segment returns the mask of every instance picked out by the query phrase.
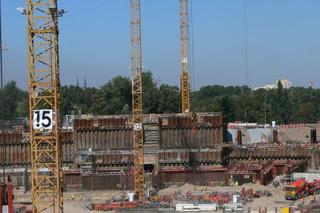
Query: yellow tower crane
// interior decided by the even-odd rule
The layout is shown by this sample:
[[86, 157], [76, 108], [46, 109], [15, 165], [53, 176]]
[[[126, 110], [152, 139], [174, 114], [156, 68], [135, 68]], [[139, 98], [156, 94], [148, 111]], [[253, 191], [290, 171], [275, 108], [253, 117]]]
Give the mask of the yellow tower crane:
[[142, 64], [141, 41], [141, 27], [140, 0], [130, 0], [131, 32], [131, 70], [132, 92], [132, 103], [133, 137], [134, 166], [134, 185], [135, 191], [138, 197], [138, 200], [142, 200], [144, 196], [144, 150], [143, 117], [142, 85]]
[[27, 56], [28, 72], [30, 131], [31, 155], [32, 200], [33, 213], [46, 211], [58, 213], [63, 212], [62, 178], [60, 148], [60, 112], [59, 108], [60, 102], [59, 52], [58, 43], [58, 18], [62, 13], [57, 10], [57, 0], [26, 0], [26, 8], [24, 12], [27, 18]]
[[181, 91], [181, 95], [182, 113], [189, 113], [190, 111], [190, 74], [189, 53], [189, 40], [188, 35], [189, 31], [188, 10], [188, 0], [180, 0], [180, 53], [181, 73], [180, 80], [181, 88], [180, 86]]

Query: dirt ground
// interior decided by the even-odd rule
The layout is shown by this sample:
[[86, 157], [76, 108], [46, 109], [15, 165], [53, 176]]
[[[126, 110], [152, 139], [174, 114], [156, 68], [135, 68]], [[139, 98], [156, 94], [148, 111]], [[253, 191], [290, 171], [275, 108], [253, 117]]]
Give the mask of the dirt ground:
[[[248, 189], [259, 190], [263, 191], [266, 190], [270, 191], [273, 195], [270, 197], [264, 197], [253, 199], [253, 201], [246, 204], [245, 207], [246, 211], [249, 208], [258, 210], [260, 206], [262, 208], [267, 207], [268, 210], [274, 210], [276, 207], [279, 213], [283, 207], [287, 207], [292, 205], [296, 205], [303, 202], [308, 203], [315, 199], [320, 200], [320, 195], [315, 196], [309, 196], [308, 198], [302, 199], [296, 202], [290, 201], [286, 201], [284, 198], [284, 193], [281, 186], [275, 188], [272, 186], [266, 186], [254, 184], [246, 184], [241, 186], [227, 187], [219, 187], [197, 186], [187, 184], [179, 186], [172, 186], [163, 190], [159, 191], [159, 195], [172, 194], [179, 190], [183, 195], [189, 191], [207, 191], [230, 192], [240, 192], [242, 188]], [[96, 191], [92, 192], [70, 192], [64, 193], [64, 204], [65, 212], [72, 213], [93, 212], [97, 211], [89, 211], [85, 206], [89, 199], [95, 202], [103, 202], [109, 199], [113, 196], [117, 195], [121, 195], [124, 193], [120, 191]], [[15, 194], [15, 203], [24, 202], [30, 202], [30, 194], [26, 194], [16, 191]], [[149, 212], [155, 212], [150, 210]]]

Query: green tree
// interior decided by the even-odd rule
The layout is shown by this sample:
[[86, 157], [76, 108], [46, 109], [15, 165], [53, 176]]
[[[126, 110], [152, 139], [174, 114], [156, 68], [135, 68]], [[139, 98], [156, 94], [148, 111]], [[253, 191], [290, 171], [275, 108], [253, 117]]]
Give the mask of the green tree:
[[0, 92], [0, 101], [1, 117], [4, 119], [13, 119], [17, 117], [18, 116], [26, 116], [28, 108], [23, 109], [20, 107], [25, 106], [27, 106], [27, 93], [18, 88], [15, 81], [9, 81]]
[[227, 116], [228, 120], [234, 121], [235, 119], [235, 109], [234, 100], [229, 96], [224, 96], [220, 101], [220, 109], [222, 110], [220, 110], [223, 114]]
[[125, 106], [125, 105], [129, 105], [131, 109], [131, 101], [132, 103], [131, 96], [131, 83], [129, 79], [124, 77], [118, 76], [117, 76], [103, 86], [100, 89], [102, 93], [101, 105], [103, 105], [102, 110], [97, 113], [102, 114], [121, 114]]
[[180, 95], [178, 87], [174, 86], [170, 86], [166, 84], [162, 84], [159, 89], [159, 102], [157, 110], [158, 113], [171, 113], [178, 112], [180, 109], [181, 104], [180, 101]]
[[151, 71], [147, 71], [142, 74], [142, 80], [143, 100], [143, 109], [144, 113], [156, 113], [159, 103], [159, 95], [157, 85], [154, 80]]

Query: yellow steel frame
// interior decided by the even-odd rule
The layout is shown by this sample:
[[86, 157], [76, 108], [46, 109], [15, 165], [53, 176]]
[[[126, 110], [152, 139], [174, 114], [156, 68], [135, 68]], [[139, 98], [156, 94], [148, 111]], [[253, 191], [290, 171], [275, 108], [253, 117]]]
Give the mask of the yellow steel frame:
[[189, 113], [190, 111], [190, 77], [189, 52], [189, 46], [188, 31], [189, 33], [188, 26], [189, 28], [188, 23], [189, 23], [188, 18], [188, 0], [180, 0], [180, 46], [181, 68], [180, 84], [181, 94], [181, 98], [182, 112], [185, 113]]
[[[42, 212], [45, 210], [49, 212], [63, 212], [62, 177], [60, 151], [60, 123], [59, 119], [60, 83], [59, 73], [58, 42], [58, 28], [57, 5], [57, 0], [26, 0], [27, 34], [27, 49], [28, 71], [29, 100], [30, 126], [31, 160], [32, 194], [32, 200], [33, 212]], [[41, 131], [33, 128], [32, 122], [33, 118], [33, 111], [41, 109], [52, 109], [53, 113], [53, 126], [52, 130], [46, 131]]]
[[140, 201], [143, 199], [144, 195], [144, 148], [143, 119], [143, 113], [142, 90], [142, 64], [141, 41], [141, 29], [140, 0], [131, 0], [130, 3], [131, 27], [131, 70], [132, 92], [132, 99], [133, 133], [133, 141], [134, 163], [134, 185], [137, 196]]

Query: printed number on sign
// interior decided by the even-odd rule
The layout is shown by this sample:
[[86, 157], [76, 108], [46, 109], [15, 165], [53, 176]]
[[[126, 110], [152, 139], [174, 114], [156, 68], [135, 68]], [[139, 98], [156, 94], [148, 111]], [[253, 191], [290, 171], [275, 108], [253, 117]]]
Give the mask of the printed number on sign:
[[33, 129], [40, 130], [52, 130], [53, 126], [53, 111], [49, 109], [47, 110], [34, 110], [33, 113]]

